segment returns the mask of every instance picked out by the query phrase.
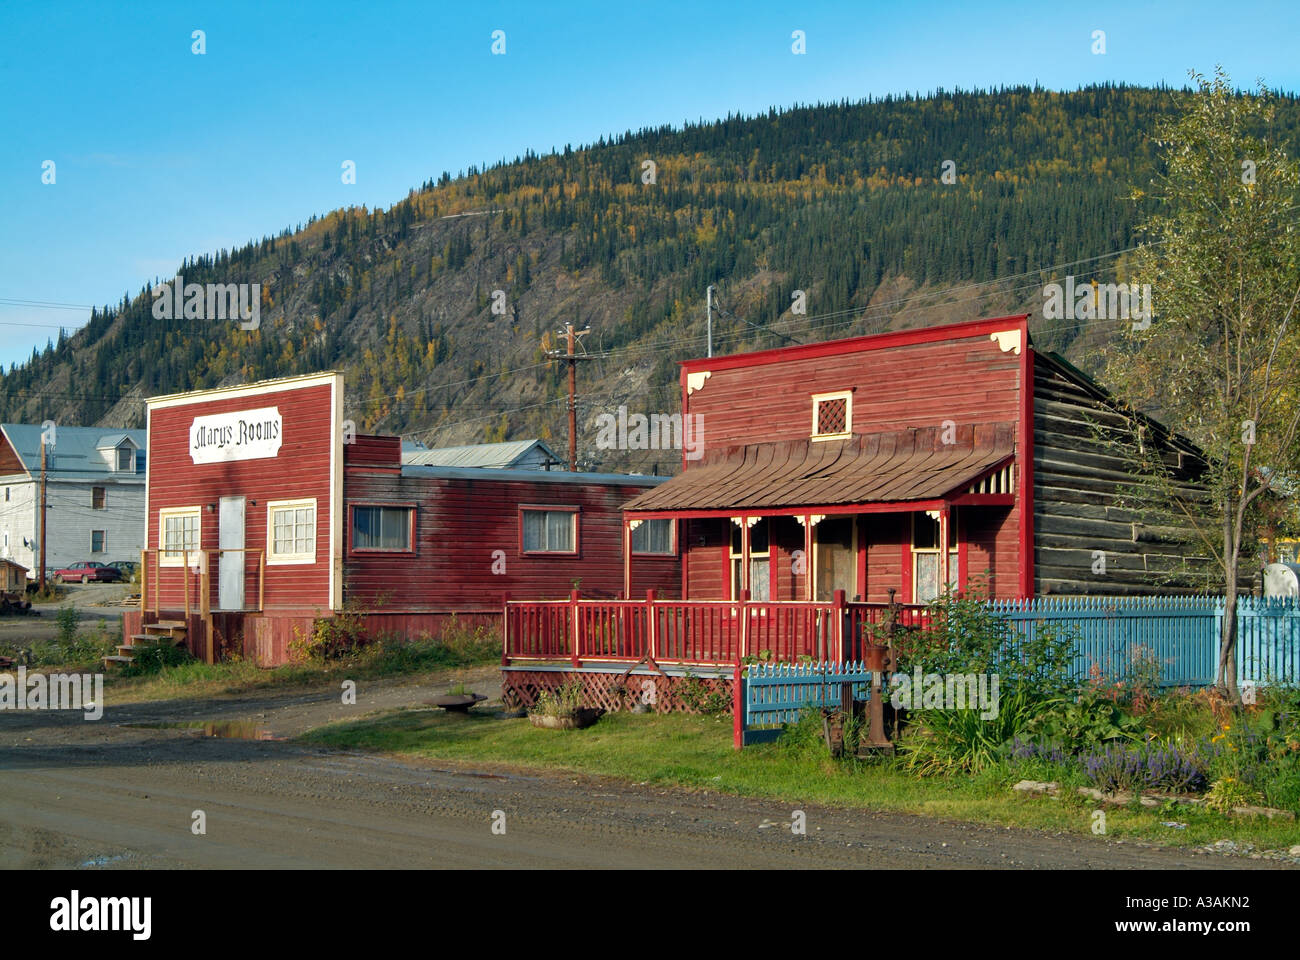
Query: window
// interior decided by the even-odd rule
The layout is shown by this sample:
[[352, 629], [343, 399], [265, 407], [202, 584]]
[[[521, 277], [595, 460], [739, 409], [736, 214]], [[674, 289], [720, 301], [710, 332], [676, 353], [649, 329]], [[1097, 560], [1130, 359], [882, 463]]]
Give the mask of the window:
[[[749, 557], [750, 561], [748, 584], [751, 601], [770, 601], [770, 548], [769, 535], [770, 519], [760, 517], [749, 529], [750, 545]], [[741, 578], [743, 558], [741, 528], [732, 520], [731, 525], [731, 543], [729, 552], [731, 573], [731, 600], [737, 600], [745, 586]]]
[[524, 553], [577, 553], [577, 509], [566, 507], [555, 509], [522, 509], [522, 547]]
[[101, 487], [92, 487], [92, 509], [100, 510], [105, 509], [105, 488]]
[[102, 530], [91, 530], [91, 553], [103, 553], [106, 549], [106, 531]]
[[675, 553], [674, 544], [674, 521], [669, 518], [644, 520], [633, 529], [631, 535], [631, 546], [633, 554], [664, 555], [671, 555]]
[[5, 491], [5, 499], [7, 503], [10, 499], [10, 488], [6, 486]]
[[814, 441], [846, 439], [852, 436], [852, 391], [842, 391], [833, 393], [817, 394], [812, 395], [812, 437]]
[[[184, 551], [196, 552], [200, 545], [200, 508], [196, 506], [160, 510], [160, 565], [179, 566], [185, 565]], [[195, 558], [191, 556], [190, 561], [194, 562]]]
[[268, 517], [268, 538], [267, 563], [314, 563], [316, 558], [316, 499], [297, 501], [272, 501], [267, 503]]
[[[939, 525], [937, 518], [927, 513], [913, 513], [912, 565], [914, 603], [930, 603], [940, 595]], [[949, 527], [948, 588], [955, 589], [958, 582], [958, 554], [955, 544], [956, 510], [950, 513]]]
[[352, 506], [352, 550], [376, 550], [411, 551], [414, 508], [405, 506]]
[[116, 469], [119, 471], [132, 472], [134, 467], [133, 456], [134, 451], [131, 445], [125, 443], [116, 448], [117, 460]]

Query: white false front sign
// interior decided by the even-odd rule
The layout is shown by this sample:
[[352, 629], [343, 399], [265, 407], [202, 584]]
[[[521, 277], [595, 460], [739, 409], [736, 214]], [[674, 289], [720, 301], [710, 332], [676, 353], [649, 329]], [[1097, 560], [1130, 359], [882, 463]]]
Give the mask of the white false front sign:
[[189, 432], [189, 452], [193, 463], [198, 464], [272, 458], [278, 455], [282, 438], [282, 418], [277, 406], [252, 410], [195, 417]]

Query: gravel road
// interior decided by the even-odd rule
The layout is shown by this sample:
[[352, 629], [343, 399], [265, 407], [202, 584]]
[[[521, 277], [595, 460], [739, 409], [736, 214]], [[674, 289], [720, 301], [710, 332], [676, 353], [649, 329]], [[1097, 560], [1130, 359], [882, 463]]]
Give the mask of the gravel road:
[[[298, 690], [204, 700], [110, 706], [96, 723], [62, 712], [0, 712], [0, 868], [298, 867], [823, 868], [1269, 868], [1281, 865], [1108, 840], [805, 805], [807, 836], [791, 835], [789, 804], [631, 784], [600, 778], [519, 772], [494, 766], [455, 766], [328, 750], [288, 741], [213, 738], [182, 730], [130, 727], [123, 724], [159, 721], [239, 721], [288, 737], [325, 722], [419, 703], [432, 692], [411, 682], [392, 680], [360, 683], [357, 706], [343, 706], [334, 690]], [[497, 674], [489, 669], [467, 677], [484, 690]], [[193, 813], [202, 810], [207, 833], [197, 836], [191, 828]], [[504, 813], [505, 834], [492, 832], [495, 810]]]

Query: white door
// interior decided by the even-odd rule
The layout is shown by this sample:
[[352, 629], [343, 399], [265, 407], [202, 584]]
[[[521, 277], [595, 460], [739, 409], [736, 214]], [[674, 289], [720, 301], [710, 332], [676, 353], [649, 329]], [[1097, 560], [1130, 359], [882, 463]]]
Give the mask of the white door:
[[219, 583], [218, 608], [227, 611], [242, 610], [244, 606], [245, 572], [245, 553], [241, 552], [245, 545], [245, 498], [236, 496], [221, 497], [219, 508], [219, 546], [222, 551], [219, 562]]

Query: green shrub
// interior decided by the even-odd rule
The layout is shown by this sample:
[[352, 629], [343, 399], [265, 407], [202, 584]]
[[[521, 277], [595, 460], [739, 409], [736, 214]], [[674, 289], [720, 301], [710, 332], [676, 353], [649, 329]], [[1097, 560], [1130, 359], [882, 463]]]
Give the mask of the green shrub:
[[1008, 622], [988, 608], [985, 588], [978, 585], [963, 595], [943, 595], [929, 606], [931, 626], [896, 634], [898, 663], [895, 669], [906, 673], [919, 666], [923, 672], [945, 674], [998, 674], [1002, 690], [1014, 693], [1022, 688], [1033, 695], [1050, 698], [1075, 690], [1078, 685], [1069, 679], [1073, 664], [1073, 644], [1069, 638], [1041, 624], [1027, 637], [1018, 637]]
[[1204, 799], [1206, 807], [1221, 812], [1230, 812], [1234, 807], [1257, 804], [1261, 798], [1258, 791], [1234, 777], [1229, 776], [1216, 779]]
[[582, 706], [583, 692], [582, 680], [575, 677], [568, 680], [556, 691], [541, 691], [536, 702], [528, 713], [554, 717], [573, 717]]
[[56, 616], [57, 630], [57, 641], [61, 646], [68, 647], [76, 641], [78, 626], [82, 615], [71, 605], [60, 607]]
[[725, 689], [714, 690], [688, 671], [677, 686], [677, 697], [688, 710], [699, 713], [712, 716], [728, 714], [732, 708], [731, 698]]
[[1060, 746], [1072, 752], [1094, 749], [1113, 741], [1142, 739], [1146, 728], [1141, 718], [1127, 716], [1113, 701], [1091, 694], [1086, 694], [1073, 700], [1059, 699], [1042, 705], [1029, 722], [1025, 731], [1028, 737]]
[[195, 660], [186, 647], [165, 643], [160, 643], [137, 649], [132, 663], [126, 665], [122, 671], [124, 676], [140, 676], [161, 673], [164, 669], [178, 667], [191, 663]]
[[306, 636], [295, 626], [294, 636], [289, 645], [293, 658], [320, 661], [344, 660], [355, 656], [369, 638], [364, 626], [364, 610], [348, 602], [344, 610], [333, 616], [317, 618]]
[[997, 715], [984, 719], [978, 709], [954, 710], [927, 710], [912, 714], [916, 721], [900, 743], [900, 756], [905, 768], [922, 776], [957, 772], [970, 773], [979, 771], [999, 762], [1006, 756], [1008, 747], [1020, 734], [1024, 733], [1043, 702], [1022, 687], [1009, 695], [1000, 696]]

